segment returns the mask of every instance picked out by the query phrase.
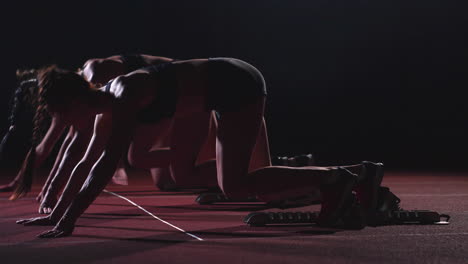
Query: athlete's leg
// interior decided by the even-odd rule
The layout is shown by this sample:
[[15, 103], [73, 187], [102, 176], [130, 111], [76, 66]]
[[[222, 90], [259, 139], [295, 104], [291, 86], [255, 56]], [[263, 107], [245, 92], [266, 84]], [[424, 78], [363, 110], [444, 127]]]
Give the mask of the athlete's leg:
[[[209, 112], [199, 112], [192, 115], [175, 118], [172, 134], [171, 143], [171, 150], [174, 158], [171, 163], [171, 174], [175, 182], [177, 187], [184, 188], [196, 188], [194, 187], [211, 188], [217, 186], [216, 171], [216, 161], [208, 156], [212, 155], [213, 150], [209, 148], [202, 149], [202, 147], [209, 137], [210, 128], [213, 123], [213, 113]], [[197, 159], [203, 162], [197, 164]]]
[[256, 140], [258, 136], [262, 121], [265, 102], [265, 98], [261, 98], [256, 102], [236, 111], [222, 113], [219, 123], [217, 134], [217, 164], [218, 180], [220, 187], [228, 198], [239, 199], [254, 196], [266, 202], [283, 200], [311, 194], [320, 190], [322, 198], [322, 206], [318, 222], [322, 225], [335, 225], [352, 198], [351, 191], [357, 179], [356, 175], [343, 168], [303, 168], [275, 166], [260, 168], [250, 173], [248, 172], [249, 164]]
[[[265, 121], [263, 118], [261, 125], [252, 155], [250, 162], [249, 171], [250, 172], [259, 168], [271, 166], [269, 147], [266, 128]], [[214, 202], [221, 202], [238, 201], [236, 200], [227, 199], [223, 194], [216, 192], [214, 193], [204, 193], [197, 197], [196, 202], [200, 204], [210, 204]], [[213, 144], [211, 150], [215, 156], [216, 154], [216, 132], [217, 126], [213, 130], [211, 126], [210, 127], [209, 138], [206, 140], [212, 144]], [[255, 201], [254, 197], [245, 197], [239, 201]], [[203, 147], [205, 148], [207, 144]]]
[[315, 190], [322, 185], [332, 184], [338, 181], [338, 170], [334, 168], [324, 168], [318, 167], [306, 168], [299, 168], [275, 166], [264, 167], [248, 173], [249, 163], [261, 126], [263, 119], [263, 112], [265, 99], [261, 98], [260, 100], [238, 111], [227, 112], [223, 113], [219, 122], [217, 134], [217, 154], [218, 180], [220, 187], [227, 196], [231, 198], [243, 198], [255, 195], [265, 201], [280, 200], [294, 196], [300, 196]]
[[[257, 169], [263, 167], [271, 166], [271, 162], [269, 144], [265, 120], [264, 118], [262, 121], [260, 130], [253, 150], [252, 157], [250, 162], [249, 171], [252, 171]], [[205, 142], [200, 151], [199, 155], [197, 159], [197, 164], [212, 161], [216, 159], [216, 131], [218, 124], [214, 110], [211, 116], [209, 128], [208, 136]]]
[[208, 132], [208, 133], [207, 137], [198, 154], [197, 160], [196, 163], [197, 165], [202, 164], [206, 162], [212, 162], [217, 159], [216, 158], [216, 132], [218, 124], [217, 125], [217, 120], [216, 113], [212, 110], [210, 117]]
[[128, 185], [128, 177], [126, 169], [125, 162], [126, 157], [125, 157], [120, 160], [117, 168], [112, 178], [112, 183], [119, 185]]
[[271, 158], [270, 153], [269, 144], [265, 119], [263, 118], [254, 149], [253, 150], [252, 156], [250, 161], [249, 172], [253, 171], [260, 168], [265, 167], [271, 166]]
[[170, 175], [169, 166], [165, 165], [156, 167], [155, 165], [147, 164], [152, 162], [147, 162], [147, 156], [149, 152], [161, 150], [163, 155], [168, 154], [163, 152], [170, 146], [170, 136], [173, 121], [172, 118], [166, 118], [155, 124], [141, 124], [136, 128], [128, 154], [128, 158], [130, 165], [137, 167], [150, 169], [154, 184], [160, 189], [164, 189], [168, 186], [173, 186], [173, 181]]
[[[154, 168], [166, 165], [171, 164], [171, 174], [173, 179], [177, 181], [176, 186], [180, 188], [209, 187], [216, 186], [215, 165], [215, 161], [208, 161], [196, 166], [196, 161], [201, 148], [206, 139], [209, 128], [210, 113], [204, 112], [197, 112], [199, 113], [183, 117], [175, 117], [172, 121], [171, 129], [167, 129], [168, 125], [159, 124], [156, 126], [140, 126], [135, 134], [132, 144], [129, 149], [129, 153], [128, 157], [131, 165], [141, 168]], [[147, 143], [149, 137], [154, 135], [158, 130], [162, 131], [161, 127], [164, 127], [165, 134], [160, 134], [156, 137], [161, 139], [168, 138], [170, 132], [170, 148], [154, 148], [155, 144], [149, 144]], [[163, 144], [156, 144], [160, 146]]]

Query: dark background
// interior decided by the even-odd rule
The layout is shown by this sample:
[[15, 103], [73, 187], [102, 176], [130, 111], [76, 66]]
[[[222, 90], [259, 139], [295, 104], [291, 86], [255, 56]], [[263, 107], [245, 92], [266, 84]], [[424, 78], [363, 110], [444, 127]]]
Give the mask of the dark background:
[[183, 59], [220, 56], [240, 58], [254, 65], [262, 71], [267, 82], [269, 97], [266, 114], [273, 156], [314, 152], [320, 164], [353, 163], [364, 159], [383, 161], [388, 167], [396, 169], [463, 170], [467, 168], [466, 155], [468, 151], [466, 139], [468, 121], [465, 90], [468, 86], [467, 8], [452, 1], [390, 1], [268, 0], [222, 1], [154, 1], [63, 1], [59, 3], [45, 3], [41, 1], [13, 1], [2, 7], [1, 24], [1, 48], [0, 130], [3, 134], [7, 127], [8, 100], [16, 85], [15, 72], [16, 68], [31, 68], [53, 63], [71, 69], [81, 66], [86, 59], [125, 53], [143, 53]]

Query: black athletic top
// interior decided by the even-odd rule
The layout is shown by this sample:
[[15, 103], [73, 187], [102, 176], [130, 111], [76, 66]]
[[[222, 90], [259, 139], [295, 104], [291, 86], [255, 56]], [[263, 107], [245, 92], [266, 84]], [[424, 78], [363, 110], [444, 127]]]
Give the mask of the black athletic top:
[[148, 66], [148, 63], [144, 61], [142, 55], [138, 54], [123, 54], [125, 55], [120, 55], [120, 59], [121, 59], [126, 68], [126, 72], [131, 72], [144, 67]]
[[[156, 79], [158, 84], [157, 87], [157, 92], [156, 96], [152, 102], [137, 113], [137, 120], [141, 123], [157, 123], [162, 119], [168, 117], [172, 117], [175, 113], [178, 95], [178, 89], [175, 71], [173, 62], [167, 62], [159, 64], [147, 66], [147, 67], [141, 69], [148, 71], [152, 77]], [[105, 90], [109, 92], [112, 81], [110, 81], [106, 86]]]

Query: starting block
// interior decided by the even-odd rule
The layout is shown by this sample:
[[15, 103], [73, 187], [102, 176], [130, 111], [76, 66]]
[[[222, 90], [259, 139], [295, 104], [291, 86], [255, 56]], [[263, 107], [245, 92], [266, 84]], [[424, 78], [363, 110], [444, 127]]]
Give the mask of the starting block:
[[316, 223], [318, 216], [318, 212], [255, 212], [251, 213], [244, 218], [244, 223], [248, 224], [249, 226], [256, 227], [269, 225], [286, 224], [295, 224]]
[[238, 202], [236, 203], [253, 202], [258, 202], [257, 199], [253, 198], [248, 198], [241, 200], [232, 200], [227, 198], [224, 194], [220, 193], [202, 193], [196, 198], [195, 202], [201, 205], [207, 205], [219, 203], [226, 203], [230, 202], [233, 203]]
[[[398, 210], [394, 211], [390, 211], [386, 213], [379, 213], [376, 217], [376, 226], [393, 225], [417, 224], [424, 225], [448, 225], [449, 223], [450, 216], [445, 214], [440, 214], [436, 212], [427, 210]], [[293, 224], [316, 223], [318, 218], [319, 212], [255, 212], [249, 214], [244, 218], [244, 222], [250, 226], [255, 227], [270, 225], [289, 224]]]
[[390, 211], [386, 213], [378, 213], [375, 220], [378, 226], [387, 225], [412, 224], [416, 224], [429, 225], [434, 224], [441, 225], [445, 225], [449, 224], [450, 216], [445, 214], [440, 214], [436, 212], [427, 210], [399, 210], [397, 211]]

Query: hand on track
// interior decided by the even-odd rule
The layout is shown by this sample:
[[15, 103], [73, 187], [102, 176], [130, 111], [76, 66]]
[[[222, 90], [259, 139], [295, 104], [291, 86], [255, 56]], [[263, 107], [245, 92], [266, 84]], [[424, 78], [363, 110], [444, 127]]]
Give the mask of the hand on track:
[[39, 214], [50, 214], [55, 206], [57, 202], [57, 200], [55, 196], [46, 195], [42, 200], [42, 201], [39, 207]]
[[16, 186], [16, 182], [11, 182], [11, 183], [3, 185], [0, 185], [0, 192], [10, 192], [14, 190]]
[[69, 236], [73, 233], [74, 226], [70, 227], [60, 227], [56, 226], [54, 229], [44, 232], [38, 235], [39, 238], [57, 238]]
[[49, 217], [51, 216], [46, 216], [42, 217], [38, 217], [26, 219], [22, 219], [15, 222], [18, 224], [21, 224], [26, 226], [31, 225], [47, 226], [51, 226], [56, 224], [56, 221], [54, 221]]

